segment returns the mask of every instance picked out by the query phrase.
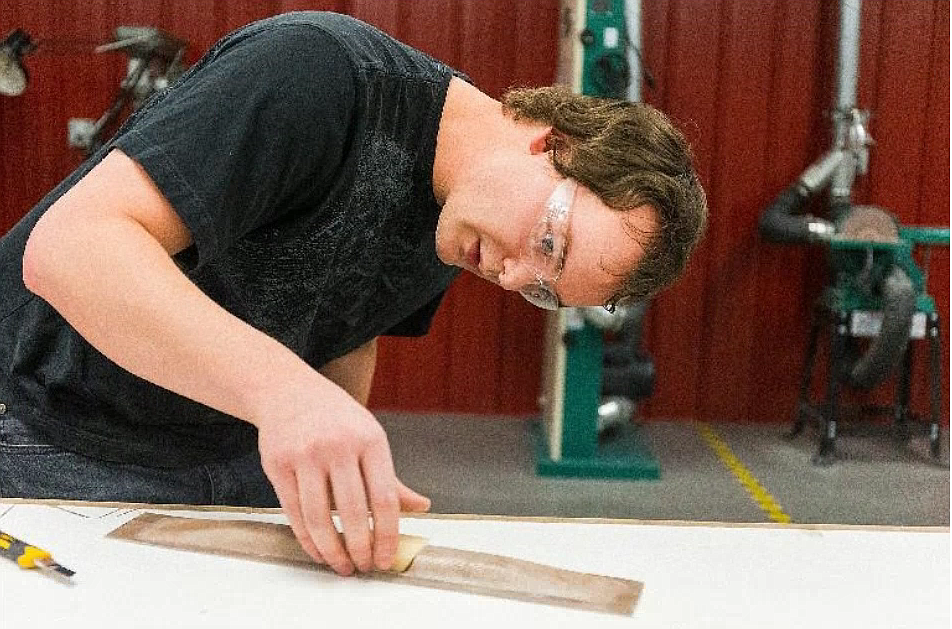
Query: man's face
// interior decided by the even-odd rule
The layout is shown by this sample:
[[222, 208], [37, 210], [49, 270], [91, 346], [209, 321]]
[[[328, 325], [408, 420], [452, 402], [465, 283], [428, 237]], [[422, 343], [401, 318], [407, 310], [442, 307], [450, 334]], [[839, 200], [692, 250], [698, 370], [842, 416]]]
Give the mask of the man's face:
[[[644, 252], [638, 233], [651, 233], [655, 227], [652, 213], [646, 208], [622, 212], [608, 208], [591, 191], [552, 172], [533, 181], [501, 182], [479, 187], [445, 205], [437, 228], [436, 241], [438, 256], [446, 263], [459, 266], [508, 290], [525, 292], [533, 287], [554, 296], [563, 306], [598, 306], [612, 300], [624, 276], [637, 264]], [[539, 306], [538, 299], [529, 299]]]

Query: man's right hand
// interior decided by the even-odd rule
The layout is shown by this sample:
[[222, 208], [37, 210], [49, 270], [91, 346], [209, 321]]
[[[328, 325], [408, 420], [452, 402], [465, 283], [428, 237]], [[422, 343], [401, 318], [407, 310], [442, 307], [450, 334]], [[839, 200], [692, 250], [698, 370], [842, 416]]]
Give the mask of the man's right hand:
[[[299, 542], [316, 561], [327, 564], [339, 574], [348, 575], [356, 570], [389, 569], [394, 561], [398, 540], [399, 511], [419, 512], [428, 510], [431, 501], [403, 485], [396, 477], [385, 431], [370, 412], [332, 382], [315, 373], [315, 381], [306, 387], [287, 388], [271, 397], [267, 416], [255, 422], [259, 430], [259, 447], [263, 468], [273, 485], [282, 507]], [[333, 505], [337, 509], [343, 533], [339, 535], [331, 516]], [[372, 514], [373, 526], [368, 522], [368, 514]]]
[[[385, 433], [372, 415], [349, 395], [278, 342], [217, 305], [183, 274], [171, 257], [194, 242], [185, 224], [141, 167], [118, 150], [112, 151], [43, 215], [31, 232], [23, 258], [23, 275], [25, 286], [51, 304], [92, 346], [130, 373], [191, 399], [257, 425], [263, 465], [303, 547], [317, 560], [346, 575], [357, 569], [390, 568], [396, 551], [399, 510], [424, 511], [430, 501], [402, 485], [396, 478]], [[343, 544], [331, 520], [331, 504], [336, 504], [344, 532]], [[375, 524], [370, 530], [368, 508]]]

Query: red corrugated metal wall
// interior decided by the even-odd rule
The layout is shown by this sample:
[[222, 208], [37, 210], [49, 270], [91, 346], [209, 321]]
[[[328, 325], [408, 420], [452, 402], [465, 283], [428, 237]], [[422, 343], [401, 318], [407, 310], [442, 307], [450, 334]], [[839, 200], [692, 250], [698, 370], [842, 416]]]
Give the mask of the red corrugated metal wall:
[[[794, 402], [810, 304], [826, 278], [823, 250], [762, 243], [755, 225], [764, 205], [828, 147], [838, 3], [821, 0], [644, 0], [644, 55], [658, 84], [644, 96], [679, 122], [693, 140], [711, 206], [710, 232], [682, 281], [651, 304], [644, 344], [659, 368], [656, 392], [645, 409], [649, 417], [787, 421]], [[71, 117], [97, 117], [105, 110], [124, 71], [123, 57], [68, 51], [67, 40], [105, 41], [120, 24], [156, 25], [188, 40], [190, 62], [222, 34], [251, 20], [288, 10], [325, 9], [353, 14], [469, 73], [480, 87], [495, 97], [512, 84], [543, 85], [553, 81], [559, 12], [557, 0], [282, 0], [5, 0], [0, 7], [0, 35], [18, 26], [50, 44], [27, 60], [33, 78], [25, 96], [0, 98], [0, 234], [81, 160], [66, 144], [66, 120]], [[949, 1], [867, 0], [863, 4], [859, 104], [875, 112], [869, 129], [876, 140], [869, 175], [859, 182], [855, 199], [889, 208], [905, 223], [949, 225]], [[516, 297], [466, 276], [450, 292], [428, 338], [384, 341], [372, 401], [374, 408], [514, 414], [534, 412], [540, 365], [541, 315]], [[945, 323], [949, 313], [949, 254], [942, 248], [931, 257], [930, 285]], [[915, 404], [922, 409], [927, 402], [922, 355], [916, 362]], [[948, 418], [948, 331], [943, 330], [944, 418]], [[890, 394], [888, 385], [872, 396], [880, 399]]]

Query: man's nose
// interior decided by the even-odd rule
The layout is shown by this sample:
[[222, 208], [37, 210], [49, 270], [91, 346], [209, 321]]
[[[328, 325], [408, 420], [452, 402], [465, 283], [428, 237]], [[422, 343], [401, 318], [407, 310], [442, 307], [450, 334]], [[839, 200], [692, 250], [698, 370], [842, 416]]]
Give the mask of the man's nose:
[[521, 260], [517, 259], [508, 258], [503, 261], [503, 268], [498, 277], [498, 282], [501, 287], [506, 290], [519, 290], [530, 284], [534, 283], [537, 278], [537, 274], [528, 264]]

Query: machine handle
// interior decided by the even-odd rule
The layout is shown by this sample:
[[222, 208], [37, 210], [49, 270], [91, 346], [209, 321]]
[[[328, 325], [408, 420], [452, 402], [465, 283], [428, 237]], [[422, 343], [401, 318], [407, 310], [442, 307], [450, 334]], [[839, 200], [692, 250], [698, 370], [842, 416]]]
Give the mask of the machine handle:
[[948, 246], [950, 243], [950, 229], [938, 227], [915, 227], [901, 226], [899, 229], [900, 238], [919, 244], [930, 245], [944, 245]]

